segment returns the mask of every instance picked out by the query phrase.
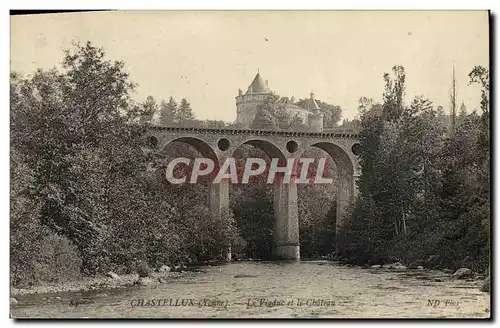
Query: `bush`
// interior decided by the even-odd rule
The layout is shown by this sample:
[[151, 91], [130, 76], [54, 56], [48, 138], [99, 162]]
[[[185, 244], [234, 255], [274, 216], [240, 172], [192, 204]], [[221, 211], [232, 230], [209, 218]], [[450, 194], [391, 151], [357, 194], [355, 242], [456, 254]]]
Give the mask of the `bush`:
[[10, 255], [11, 285], [19, 287], [32, 285], [42, 282], [52, 282], [76, 278], [80, 276], [81, 259], [75, 245], [68, 239], [55, 233], [40, 223], [39, 216], [39, 207], [36, 198], [27, 192], [33, 181], [32, 173], [27, 164], [22, 159], [21, 153], [12, 148], [11, 155], [11, 187], [10, 202], [11, 208], [10, 215]]
[[77, 249], [67, 238], [57, 235], [38, 225], [34, 225], [30, 227], [19, 227], [13, 230], [11, 234], [11, 283], [13, 286], [24, 287], [33, 285], [43, 282], [56, 282], [74, 279], [81, 277], [80, 271], [81, 261]]
[[346, 219], [337, 236], [337, 255], [340, 259], [349, 263], [360, 265], [367, 264], [377, 264], [384, 263], [390, 260], [389, 250], [391, 249], [391, 241], [386, 238], [385, 229], [381, 229], [381, 221], [379, 218], [379, 214], [373, 202], [366, 200], [358, 199], [347, 211]]
[[139, 277], [149, 277], [151, 273], [150, 267], [149, 266], [147, 262], [143, 260], [141, 260], [137, 262], [135, 270], [139, 275]]

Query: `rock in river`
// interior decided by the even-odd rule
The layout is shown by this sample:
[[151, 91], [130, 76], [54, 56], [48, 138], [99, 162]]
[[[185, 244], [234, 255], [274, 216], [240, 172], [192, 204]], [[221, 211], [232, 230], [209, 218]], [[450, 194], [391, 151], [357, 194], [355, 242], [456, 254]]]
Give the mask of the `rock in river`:
[[425, 267], [426, 263], [426, 261], [422, 260], [419, 260], [412, 262], [408, 265], [408, 269], [418, 269], [419, 266]]
[[467, 268], [459, 268], [458, 271], [457, 269], [453, 275], [454, 278], [459, 279], [466, 279], [472, 277], [473, 277], [474, 274], [472, 270]]
[[17, 299], [12, 297], [10, 299], [10, 305], [17, 305], [18, 303]]
[[150, 284], [154, 281], [149, 277], [141, 277], [134, 283], [138, 285], [145, 286]]
[[407, 267], [403, 265], [399, 262], [397, 262], [395, 263], [386, 265], [384, 268], [395, 270], [406, 270], [407, 268]]
[[111, 271], [107, 273], [106, 276], [111, 278], [114, 279], [120, 279], [120, 276], [117, 274]]

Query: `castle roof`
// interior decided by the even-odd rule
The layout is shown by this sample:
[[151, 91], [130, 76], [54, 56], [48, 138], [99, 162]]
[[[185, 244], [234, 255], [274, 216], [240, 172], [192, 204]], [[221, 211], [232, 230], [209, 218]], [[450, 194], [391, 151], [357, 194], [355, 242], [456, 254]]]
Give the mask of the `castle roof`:
[[306, 109], [304, 109], [304, 108], [294, 104], [286, 104], [285, 107], [285, 109], [294, 109], [304, 111], [306, 111]]
[[260, 75], [258, 72], [250, 85], [246, 94], [257, 93], [270, 93], [269, 89]]
[[311, 91], [310, 98], [305, 100], [305, 109], [309, 110], [310, 111], [316, 111], [320, 109], [320, 108], [315, 99], [314, 98], [314, 93], [312, 92]]
[[300, 109], [304, 110], [302, 109], [305, 109], [297, 105], [293, 104], [286, 104], [286, 108]]

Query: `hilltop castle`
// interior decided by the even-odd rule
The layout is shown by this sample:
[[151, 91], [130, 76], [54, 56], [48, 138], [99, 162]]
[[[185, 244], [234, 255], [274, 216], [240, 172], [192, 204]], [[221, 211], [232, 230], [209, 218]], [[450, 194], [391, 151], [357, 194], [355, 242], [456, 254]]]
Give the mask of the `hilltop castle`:
[[[241, 124], [244, 128], [248, 128], [252, 123], [257, 112], [257, 109], [260, 104], [264, 103], [265, 99], [272, 93], [268, 86], [268, 81], [264, 81], [258, 72], [245, 93], [240, 88], [238, 91], [238, 96], [236, 97], [237, 115], [236, 122]], [[294, 116], [297, 115], [301, 117], [311, 132], [323, 132], [323, 113], [321, 113], [320, 108], [314, 97], [314, 93], [311, 92], [310, 96], [307, 100], [306, 98], [304, 108], [294, 104], [295, 100], [294, 97], [289, 98], [284, 98], [285, 104], [285, 109]]]

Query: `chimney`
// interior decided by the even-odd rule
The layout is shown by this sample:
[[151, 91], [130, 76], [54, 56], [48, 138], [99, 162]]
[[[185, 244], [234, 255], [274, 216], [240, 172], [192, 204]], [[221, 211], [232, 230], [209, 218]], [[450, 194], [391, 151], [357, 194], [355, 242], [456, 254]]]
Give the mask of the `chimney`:
[[268, 86], [268, 80], [265, 80], [265, 84], [267, 88]]

